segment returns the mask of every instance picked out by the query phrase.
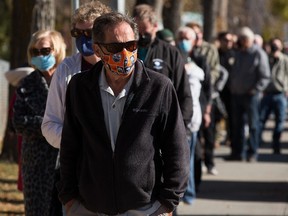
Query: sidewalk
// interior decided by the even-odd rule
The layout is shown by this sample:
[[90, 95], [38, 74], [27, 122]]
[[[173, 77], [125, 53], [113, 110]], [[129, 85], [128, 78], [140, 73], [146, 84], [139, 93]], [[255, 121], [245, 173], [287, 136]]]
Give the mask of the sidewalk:
[[229, 155], [230, 151], [229, 147], [225, 146], [221, 146], [215, 150], [215, 162], [219, 174], [215, 176], [203, 174], [202, 179], [203, 179], [197, 199], [193, 205], [180, 205], [177, 210], [178, 216], [185, 215], [215, 216], [229, 215], [238, 216], [242, 215], [249, 216], [281, 216], [288, 215], [288, 130], [282, 135], [283, 147], [281, 155], [273, 155], [270, 143], [272, 134], [271, 127], [274, 124], [270, 122], [264, 136], [265, 145], [264, 143], [259, 150], [259, 158], [258, 162], [251, 163], [245, 162], [229, 162], [224, 160], [223, 156]]

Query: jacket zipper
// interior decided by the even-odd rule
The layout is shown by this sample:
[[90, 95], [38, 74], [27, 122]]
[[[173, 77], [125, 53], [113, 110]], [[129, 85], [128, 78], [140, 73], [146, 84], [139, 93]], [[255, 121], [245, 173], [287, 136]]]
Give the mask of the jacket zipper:
[[115, 149], [112, 154], [113, 174], [113, 183], [114, 199], [114, 205], [118, 215], [119, 210], [118, 206], [117, 195], [116, 178], [116, 174], [115, 165], [116, 162], [115, 161]]

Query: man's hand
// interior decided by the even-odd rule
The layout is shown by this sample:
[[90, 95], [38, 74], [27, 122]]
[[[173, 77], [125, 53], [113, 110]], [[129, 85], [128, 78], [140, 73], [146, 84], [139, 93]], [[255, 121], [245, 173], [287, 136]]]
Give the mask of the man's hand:
[[205, 128], [208, 128], [211, 122], [211, 117], [209, 113], [204, 113], [203, 117], [204, 125]]
[[150, 215], [151, 216], [172, 216], [172, 212], [171, 212], [164, 207], [166, 206], [161, 205], [158, 209], [157, 211]]
[[73, 199], [69, 201], [65, 204], [64, 209], [65, 207], [65, 212], [68, 213], [75, 200], [76, 199]]

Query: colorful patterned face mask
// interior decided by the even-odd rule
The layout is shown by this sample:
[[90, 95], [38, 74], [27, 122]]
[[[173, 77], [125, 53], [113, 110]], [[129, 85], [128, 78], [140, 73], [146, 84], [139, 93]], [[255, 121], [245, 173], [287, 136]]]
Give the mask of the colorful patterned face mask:
[[121, 50], [123, 51], [113, 54], [104, 54], [103, 52], [102, 60], [105, 66], [111, 71], [119, 75], [126, 75], [130, 73], [134, 68], [135, 63], [137, 59], [137, 49], [133, 51], [132, 52], [125, 49]]

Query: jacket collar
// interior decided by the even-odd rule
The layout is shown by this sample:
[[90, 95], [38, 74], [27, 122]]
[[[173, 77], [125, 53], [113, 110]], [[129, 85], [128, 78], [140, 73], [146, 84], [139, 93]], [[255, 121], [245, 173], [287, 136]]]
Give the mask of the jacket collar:
[[[92, 89], [99, 88], [99, 82], [100, 74], [102, 71], [103, 65], [102, 61], [100, 61], [94, 65], [89, 71], [83, 73], [85, 73], [85, 74], [83, 78], [83, 81], [88, 88], [92, 90]], [[144, 82], [146, 82], [150, 80], [150, 78], [145, 67], [143, 62], [141, 60], [137, 60], [135, 64], [135, 69], [133, 73], [134, 73], [134, 79], [132, 84], [131, 89], [135, 90], [136, 89]]]

